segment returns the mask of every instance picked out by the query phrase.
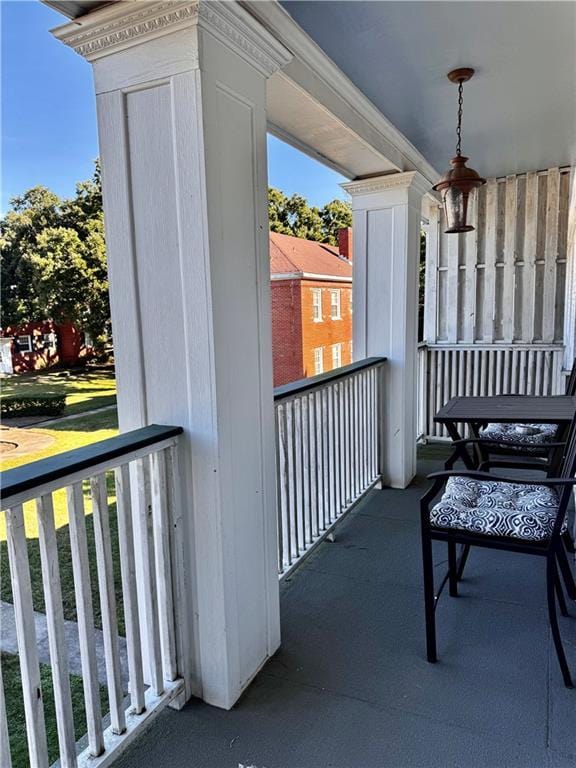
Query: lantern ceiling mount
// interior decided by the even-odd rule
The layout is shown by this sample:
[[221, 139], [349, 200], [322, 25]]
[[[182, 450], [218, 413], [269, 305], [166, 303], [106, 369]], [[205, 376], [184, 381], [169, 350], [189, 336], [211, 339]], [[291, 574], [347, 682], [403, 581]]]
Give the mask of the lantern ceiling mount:
[[453, 83], [457, 84], [466, 82], [470, 80], [473, 76], [475, 72], [474, 68], [458, 68], [449, 72], [447, 76], [449, 80]]
[[461, 154], [461, 130], [463, 99], [463, 83], [469, 81], [475, 73], [473, 68], [458, 68], [448, 73], [447, 77], [453, 83], [458, 84], [459, 97], [458, 102], [458, 114], [456, 156], [451, 159], [451, 167], [433, 188], [436, 191], [441, 191], [447, 223], [446, 233], [460, 233], [473, 231], [474, 227], [467, 223], [468, 203], [470, 193], [473, 189], [487, 183], [474, 169], [466, 167], [467, 158]]

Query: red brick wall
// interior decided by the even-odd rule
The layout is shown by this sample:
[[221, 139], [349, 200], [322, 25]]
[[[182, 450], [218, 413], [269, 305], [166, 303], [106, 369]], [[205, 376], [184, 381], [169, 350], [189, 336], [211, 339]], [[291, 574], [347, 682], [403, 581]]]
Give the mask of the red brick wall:
[[[49, 320], [28, 322], [17, 326], [10, 326], [0, 331], [1, 336], [7, 338], [12, 337], [14, 340], [12, 344], [12, 363], [14, 373], [45, 369], [58, 364], [69, 365], [75, 365], [83, 358], [90, 358], [92, 354], [92, 348], [86, 348], [82, 341], [82, 334], [70, 323], [58, 325]], [[20, 352], [15, 340], [19, 336], [31, 336], [32, 352]], [[43, 334], [55, 333], [56, 347], [46, 347], [43, 340]]]
[[274, 386], [278, 386], [304, 377], [302, 350], [301, 299], [300, 280], [271, 281], [272, 339]]
[[[341, 343], [341, 364], [346, 365], [351, 362], [352, 344], [352, 307], [351, 303], [352, 283], [336, 282], [302, 281], [301, 285], [302, 327], [302, 349], [304, 376], [315, 376], [314, 353], [314, 348], [323, 347], [323, 366], [324, 372], [332, 370], [332, 345]], [[321, 322], [315, 322], [313, 318], [313, 288], [320, 288], [322, 297], [322, 318]], [[340, 290], [340, 309], [341, 319], [336, 320], [331, 319], [331, 300], [330, 293], [332, 289]]]

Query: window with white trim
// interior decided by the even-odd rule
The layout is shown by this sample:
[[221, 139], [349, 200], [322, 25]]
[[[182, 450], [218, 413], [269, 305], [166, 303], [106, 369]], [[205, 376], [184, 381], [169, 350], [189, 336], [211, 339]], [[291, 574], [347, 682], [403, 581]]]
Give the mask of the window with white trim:
[[21, 353], [28, 353], [32, 352], [32, 340], [30, 335], [21, 335], [17, 337], [17, 341], [18, 351]]
[[340, 289], [333, 289], [330, 291], [331, 313], [331, 319], [336, 320], [341, 318], [341, 293]]
[[332, 369], [340, 368], [342, 364], [342, 346], [341, 342], [336, 344], [332, 345]]
[[52, 350], [52, 351], [56, 349], [56, 334], [53, 332], [43, 334], [43, 343], [44, 349]]
[[315, 375], [322, 374], [324, 369], [323, 356], [323, 349], [324, 348], [320, 347], [313, 350], [314, 358], [314, 371]]
[[313, 322], [322, 322], [322, 293], [320, 288], [313, 288], [312, 291], [313, 317]]

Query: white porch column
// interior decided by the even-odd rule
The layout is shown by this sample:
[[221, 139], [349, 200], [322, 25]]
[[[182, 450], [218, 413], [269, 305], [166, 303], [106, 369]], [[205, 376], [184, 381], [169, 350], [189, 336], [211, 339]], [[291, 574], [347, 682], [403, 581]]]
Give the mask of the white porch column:
[[396, 488], [405, 488], [416, 474], [417, 404], [417, 334], [419, 245], [422, 197], [429, 189], [429, 184], [419, 172], [405, 172], [350, 182], [341, 186], [352, 196], [354, 240], [353, 304], [354, 308], [353, 339], [354, 356], [356, 360], [372, 356], [386, 356], [383, 425], [383, 483]]
[[279, 645], [275, 472], [267, 204], [266, 122], [265, 79], [290, 59], [287, 51], [235, 2], [126, 2], [114, 4], [55, 31], [55, 35], [93, 63], [97, 102], [120, 423], [123, 431], [154, 422], [183, 425], [185, 437], [180, 470], [186, 530], [183, 548], [187, 587], [179, 617], [190, 643], [191, 690], [213, 705], [229, 708]]

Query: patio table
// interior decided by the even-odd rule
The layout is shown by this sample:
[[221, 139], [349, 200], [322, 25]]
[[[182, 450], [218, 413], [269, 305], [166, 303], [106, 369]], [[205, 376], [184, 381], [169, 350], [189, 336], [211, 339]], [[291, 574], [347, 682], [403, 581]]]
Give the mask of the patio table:
[[[462, 440], [457, 424], [469, 424], [475, 437], [478, 437], [480, 426], [487, 423], [553, 423], [559, 426], [558, 441], [562, 441], [576, 410], [576, 396], [555, 396], [501, 395], [477, 397], [460, 396], [452, 398], [437, 413], [434, 418], [436, 422], [444, 425], [453, 441]], [[470, 469], [477, 469], [477, 463], [470, 455], [464, 446], [460, 446], [459, 453], [466, 467]]]

